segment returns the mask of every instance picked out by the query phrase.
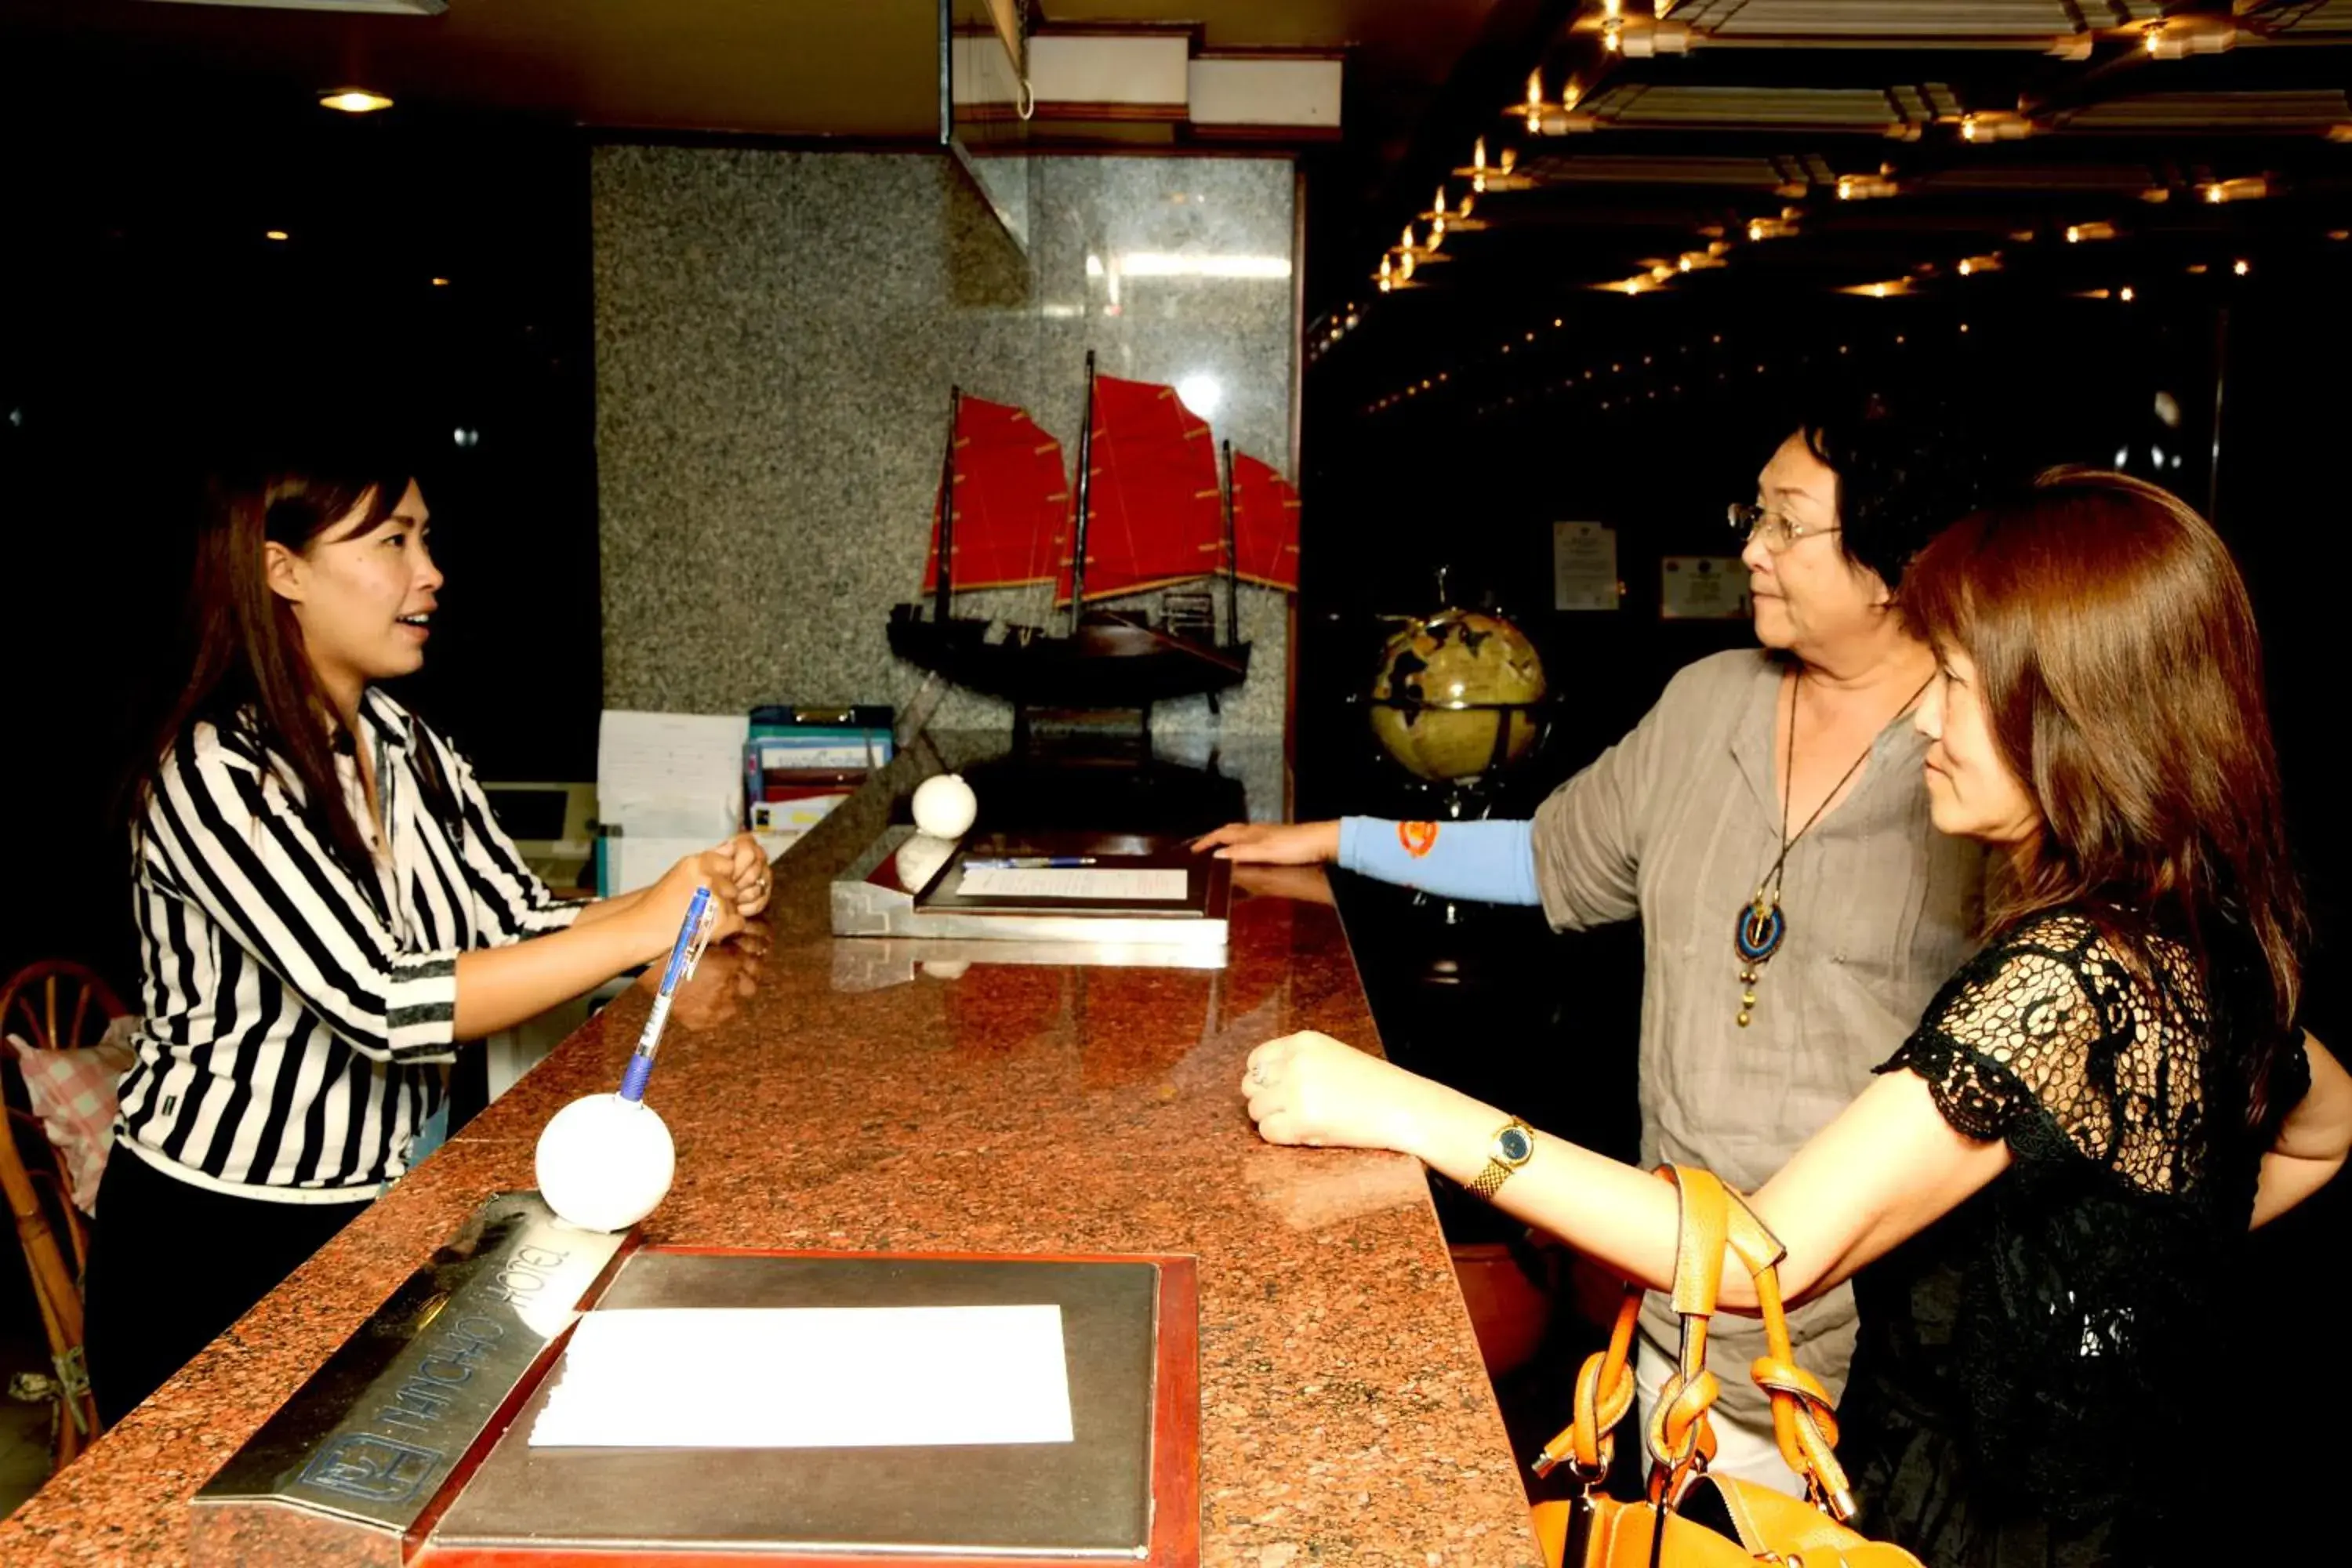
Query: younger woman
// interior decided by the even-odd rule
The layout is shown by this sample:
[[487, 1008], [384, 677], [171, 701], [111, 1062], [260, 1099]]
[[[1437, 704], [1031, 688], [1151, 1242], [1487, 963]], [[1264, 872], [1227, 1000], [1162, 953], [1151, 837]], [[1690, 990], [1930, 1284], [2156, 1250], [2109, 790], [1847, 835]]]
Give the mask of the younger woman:
[[364, 460], [266, 469], [216, 483], [200, 532], [189, 601], [194, 668], [132, 789], [132, 835], [144, 1018], [125, 1078], [87, 1283], [87, 1355], [101, 1418], [116, 1421], [302, 1263], [406, 1169], [411, 1140], [441, 1103], [455, 1047], [520, 1022], [669, 950], [697, 888], [710, 887], [721, 940], [766, 902], [770, 869], [748, 837], [683, 862], [643, 892], [591, 903], [559, 901], [520, 859], [464, 758], [377, 685], [421, 668], [443, 580], [427, 546], [428, 510], [406, 468]]

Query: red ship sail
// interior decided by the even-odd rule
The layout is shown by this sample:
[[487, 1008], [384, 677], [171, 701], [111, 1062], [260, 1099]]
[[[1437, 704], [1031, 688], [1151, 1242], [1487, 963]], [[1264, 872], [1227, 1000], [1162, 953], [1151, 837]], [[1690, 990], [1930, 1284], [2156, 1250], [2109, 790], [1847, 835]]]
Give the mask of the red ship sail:
[[1236, 574], [1242, 581], [1296, 593], [1298, 584], [1300, 498], [1296, 489], [1265, 461], [1237, 452], [1233, 458], [1234, 510]]
[[[953, 472], [954, 496], [951, 585], [956, 591], [1051, 582], [1068, 550], [1070, 496], [1059, 444], [1019, 408], [966, 395], [957, 405]], [[924, 574], [924, 593], [933, 593], [937, 584], [940, 509], [935, 498], [933, 527]]]
[[[1222, 494], [1211, 427], [1185, 407], [1171, 386], [1100, 376], [1095, 381], [1084, 597], [1092, 601], [1202, 578], [1223, 571]], [[1072, 587], [1072, 562], [1061, 562], [1056, 598], [1066, 605]]]

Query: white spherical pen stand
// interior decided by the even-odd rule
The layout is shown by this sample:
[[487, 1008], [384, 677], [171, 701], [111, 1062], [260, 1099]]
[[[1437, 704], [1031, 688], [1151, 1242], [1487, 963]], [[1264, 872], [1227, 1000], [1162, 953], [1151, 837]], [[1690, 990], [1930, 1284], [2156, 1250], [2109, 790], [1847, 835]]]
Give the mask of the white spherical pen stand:
[[561, 1219], [583, 1228], [603, 1231], [625, 1230], [655, 1210], [667, 1192], [675, 1175], [675, 1146], [665, 1122], [651, 1107], [616, 1093], [601, 1093], [576, 1100], [552, 1117], [538, 1141], [535, 1165], [542, 1199]]
[[909, 804], [914, 823], [922, 834], [943, 839], [960, 839], [971, 826], [977, 816], [976, 794], [959, 773], [948, 773], [926, 779], [916, 789]]

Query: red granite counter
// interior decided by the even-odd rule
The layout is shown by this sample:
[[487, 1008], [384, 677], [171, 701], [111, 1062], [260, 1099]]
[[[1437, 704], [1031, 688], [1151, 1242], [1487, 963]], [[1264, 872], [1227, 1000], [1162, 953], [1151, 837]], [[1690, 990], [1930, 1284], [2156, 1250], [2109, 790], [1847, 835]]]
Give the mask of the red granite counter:
[[[1244, 1054], [1263, 1038], [1309, 1026], [1366, 1043], [1376, 1037], [1335, 910], [1265, 893], [1236, 900], [1229, 966], [1222, 971], [943, 963], [925, 973], [909, 946], [831, 940], [823, 930], [823, 876], [794, 852], [771, 925], [738, 951], [716, 950], [677, 1004], [649, 1096], [675, 1131], [677, 1184], [644, 1228], [652, 1241], [763, 1247], [1192, 1253], [1200, 1256], [1203, 1557], [1210, 1563], [1535, 1564], [1538, 1560], [1515, 1468], [1418, 1165], [1399, 1156], [1270, 1148], [1255, 1138], [1236, 1092]], [[532, 1143], [549, 1114], [578, 1095], [614, 1086], [648, 1003], [642, 989], [614, 1003], [0, 1528], [0, 1562], [178, 1563], [186, 1558], [185, 1500], [488, 1193], [532, 1185]]]

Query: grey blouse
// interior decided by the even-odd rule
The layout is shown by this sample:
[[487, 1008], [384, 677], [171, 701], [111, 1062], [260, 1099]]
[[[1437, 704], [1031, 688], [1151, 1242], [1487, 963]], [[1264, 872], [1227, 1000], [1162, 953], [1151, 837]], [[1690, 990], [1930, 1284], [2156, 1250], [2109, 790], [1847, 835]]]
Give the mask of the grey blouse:
[[[1762, 973], [1751, 1025], [1742, 1028], [1735, 923], [1779, 851], [1780, 821], [1774, 743], [1778, 692], [1788, 664], [1762, 649], [1713, 655], [1682, 669], [1634, 731], [1553, 793], [1537, 811], [1533, 833], [1538, 883], [1547, 917], [1557, 930], [1640, 918], [1646, 949], [1639, 1063], [1643, 1162], [1703, 1165], [1742, 1191], [1754, 1191], [1869, 1084], [1872, 1069], [1905, 1041], [1939, 986], [1972, 952], [1981, 898], [1982, 850], [1935, 831], [1922, 777], [1923, 742], [1906, 714], [1882, 731], [1853, 790], [1794, 846], [1783, 877], [1784, 942]], [[1801, 1362], [1838, 1394], [1853, 1351], [1854, 1309], [1843, 1287], [1790, 1313]], [[1724, 1384], [1721, 1410], [1745, 1426], [1765, 1422], [1768, 1405], [1745, 1374], [1762, 1347], [1760, 1324], [1724, 1315], [1710, 1329], [1710, 1359]], [[1644, 1331], [1662, 1346], [1676, 1344], [1679, 1327], [1664, 1294], [1653, 1292], [1644, 1306]]]

